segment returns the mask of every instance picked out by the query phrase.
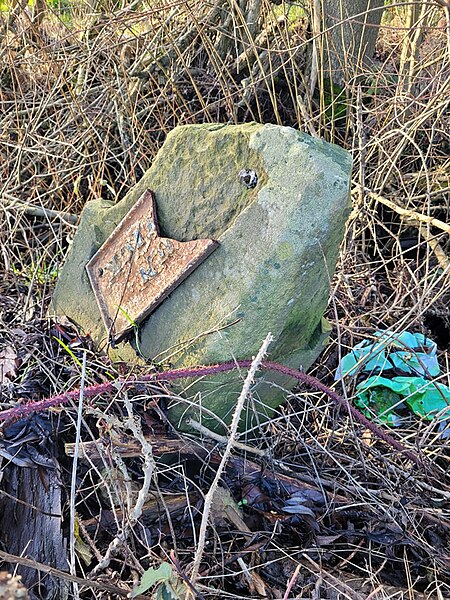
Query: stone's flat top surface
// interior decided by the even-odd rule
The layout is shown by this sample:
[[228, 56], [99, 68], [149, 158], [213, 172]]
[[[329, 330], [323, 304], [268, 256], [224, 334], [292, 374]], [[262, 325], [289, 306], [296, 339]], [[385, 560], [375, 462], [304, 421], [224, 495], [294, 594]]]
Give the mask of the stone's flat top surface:
[[157, 220], [154, 193], [147, 189], [88, 263], [86, 268], [102, 317], [112, 339], [118, 341], [135, 325], [142, 321], [217, 247], [218, 243], [210, 239], [203, 239], [187, 242], [181, 242], [160, 236]]

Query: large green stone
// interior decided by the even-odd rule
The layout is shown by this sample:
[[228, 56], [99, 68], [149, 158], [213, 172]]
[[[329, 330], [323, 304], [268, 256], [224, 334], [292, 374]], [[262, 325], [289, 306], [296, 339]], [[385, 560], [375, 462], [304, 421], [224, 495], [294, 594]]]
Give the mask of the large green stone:
[[[220, 242], [219, 248], [186, 279], [141, 326], [138, 347], [143, 357], [176, 366], [214, 363], [254, 356], [269, 331], [274, 337], [269, 358], [291, 366], [308, 368], [323, 347], [322, 316], [327, 304], [330, 278], [333, 274], [349, 208], [350, 155], [340, 148], [285, 127], [252, 123], [243, 125], [197, 125], [178, 127], [170, 133], [148, 172], [119, 204], [91, 201], [86, 207], [53, 297], [54, 312], [72, 317], [102, 347], [106, 347], [107, 336], [84, 267], [86, 263], [145, 190], [152, 189], [156, 195], [158, 219], [162, 235], [183, 241], [199, 238], [213, 238]], [[172, 407], [170, 417], [180, 427], [185, 417], [197, 414], [202, 406], [202, 419], [208, 427], [216, 427], [221, 418], [228, 423], [243, 380], [239, 373], [206, 378], [201, 382], [184, 382], [189, 388]], [[255, 386], [250, 414], [255, 423], [285, 398], [279, 386], [290, 387], [293, 382], [265, 372]], [[250, 190], [239, 180], [240, 169], [253, 169], [258, 176], [258, 185]], [[136, 354], [129, 343], [114, 351], [114, 356], [136, 361]]]

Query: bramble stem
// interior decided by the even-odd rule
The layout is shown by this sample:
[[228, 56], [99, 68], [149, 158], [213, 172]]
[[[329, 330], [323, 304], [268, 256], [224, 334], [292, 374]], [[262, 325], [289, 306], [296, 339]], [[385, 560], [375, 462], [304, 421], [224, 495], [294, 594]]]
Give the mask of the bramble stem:
[[[407, 449], [404, 445], [371, 421], [345, 399], [316, 378], [301, 371], [270, 361], [261, 362], [261, 368], [277, 372], [285, 375], [305, 384], [315, 390], [322, 392], [380, 439], [419, 466], [423, 466], [421, 458], [415, 453]], [[242, 368], [250, 368], [252, 364], [251, 358], [211, 365], [174, 369], [158, 373], [151, 373], [146, 375], [100, 384], [95, 384], [84, 389], [84, 398], [90, 398], [122, 389], [127, 389], [142, 383], [164, 381], [174, 381], [180, 379], [213, 375], [223, 373]], [[61, 405], [78, 398], [80, 390], [76, 389], [62, 394], [38, 401], [16, 406], [8, 410], [0, 411], [0, 421], [16, 421], [37, 412]]]

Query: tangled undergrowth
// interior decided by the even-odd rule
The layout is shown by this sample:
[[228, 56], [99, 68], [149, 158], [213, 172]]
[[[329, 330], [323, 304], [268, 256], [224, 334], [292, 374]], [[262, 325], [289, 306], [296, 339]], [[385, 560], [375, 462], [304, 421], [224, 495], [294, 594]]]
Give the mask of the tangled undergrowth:
[[[449, 15], [444, 3], [416, 2], [415, 11], [393, 6], [384, 15], [373, 63], [345, 63], [344, 86], [327, 86], [321, 73], [308, 72], [310, 40], [327, 40], [327, 28], [312, 29], [307, 6], [263, 1], [260, 27], [252, 29], [234, 2], [190, 3], [180, 0], [87, 10], [65, 6], [15, 10], [1, 16], [0, 104], [1, 210], [0, 353], [1, 409], [7, 409], [24, 400], [35, 401], [73, 389], [143, 374], [97, 354], [88, 337], [67, 322], [51, 323], [46, 316], [49, 298], [85, 202], [100, 197], [118, 201], [146, 171], [169, 130], [180, 124], [209, 121], [236, 122], [255, 120], [293, 126], [346, 147], [354, 155], [353, 208], [331, 290], [328, 318], [334, 324], [330, 342], [310, 372], [350, 401], [355, 390], [333, 382], [340, 356], [381, 329], [422, 332], [438, 343], [442, 383], [450, 385], [449, 138], [450, 60]], [[450, 595], [450, 498], [448, 440], [434, 423], [413, 418], [388, 433], [423, 458], [423, 466], [392, 450], [319, 391], [298, 387], [256, 436], [247, 429], [235, 444], [200, 431], [198, 437], [174, 431], [166, 417], [167, 406], [177, 400], [168, 382], [147, 383], [86, 399], [81, 413], [75, 403], [7, 425], [0, 440], [1, 472], [0, 559], [20, 566], [31, 597], [125, 598], [133, 588], [146, 597], [169, 598], [444, 598]], [[231, 452], [210, 505], [208, 495], [227, 448]], [[200, 527], [207, 506], [209, 521]]]

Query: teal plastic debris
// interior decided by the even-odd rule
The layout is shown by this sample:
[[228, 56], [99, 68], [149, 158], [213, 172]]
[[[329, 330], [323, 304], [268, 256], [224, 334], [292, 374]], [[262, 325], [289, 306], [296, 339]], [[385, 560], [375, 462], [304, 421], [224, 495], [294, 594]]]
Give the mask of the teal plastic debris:
[[338, 380], [346, 376], [353, 376], [361, 372], [366, 373], [377, 373], [394, 368], [406, 374], [419, 375], [434, 377], [440, 373], [440, 368], [437, 359], [437, 345], [431, 340], [418, 332], [414, 334], [407, 332], [398, 333], [388, 330], [381, 330], [374, 333], [375, 341], [364, 341], [356, 345], [351, 352], [344, 357], [338, 367], [335, 379]]
[[437, 417], [446, 419], [450, 418], [450, 388], [440, 383], [427, 380], [422, 377], [394, 377], [390, 379], [379, 376], [373, 376], [358, 384], [355, 402], [368, 416], [373, 418], [374, 414], [378, 420], [394, 426], [400, 425], [400, 418], [394, 411], [407, 406], [418, 416], [427, 420], [431, 420]]
[[450, 388], [444, 384], [431, 380], [441, 374], [437, 358], [437, 347], [435, 343], [421, 334], [408, 332], [396, 333], [389, 330], [375, 332], [374, 341], [364, 341], [356, 346], [341, 361], [336, 372], [335, 380], [365, 374], [370, 375], [356, 386], [355, 403], [367, 417], [392, 426], [399, 426], [404, 415], [411, 411], [420, 418], [430, 421], [437, 418], [442, 431], [450, 417]]

